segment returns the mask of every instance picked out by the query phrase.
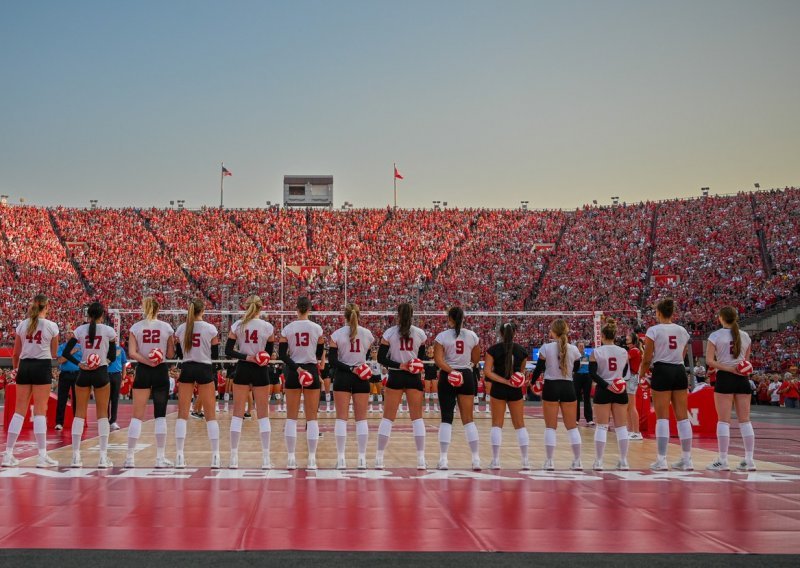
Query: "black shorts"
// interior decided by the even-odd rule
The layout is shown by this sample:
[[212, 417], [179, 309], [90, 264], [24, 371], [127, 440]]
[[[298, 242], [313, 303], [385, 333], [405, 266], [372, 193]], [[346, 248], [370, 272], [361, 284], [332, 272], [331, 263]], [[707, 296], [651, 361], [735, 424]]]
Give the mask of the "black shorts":
[[408, 372], [400, 370], [390, 370], [389, 373], [386, 388], [390, 389], [399, 390], [409, 389], [423, 391], [423, 381], [421, 378], [420, 374], [412, 374]]
[[716, 380], [714, 387], [714, 392], [722, 394], [753, 394], [751, 389], [748, 377], [718, 370]]
[[51, 385], [52, 381], [52, 361], [49, 359], [20, 359], [16, 380], [17, 385]]
[[627, 392], [619, 393], [620, 394], [614, 393], [608, 389], [597, 386], [595, 390], [595, 394], [592, 402], [599, 405], [606, 404], [613, 404], [628, 405], [629, 399]]
[[273, 365], [270, 365], [267, 367], [268, 371], [268, 385], [280, 385], [280, 373], [278, 368]]
[[370, 394], [370, 381], [360, 379], [355, 373], [337, 369], [334, 376], [333, 383], [333, 392], [348, 392], [354, 394]]
[[170, 385], [169, 376], [169, 366], [165, 362], [155, 367], [153, 367], [143, 364], [137, 364], [133, 386], [134, 389], [168, 390]]
[[463, 384], [459, 387], [453, 387], [448, 380], [448, 374], [443, 371], [440, 371], [439, 376], [439, 381], [438, 386], [439, 392], [443, 392], [451, 391], [456, 395], [466, 395], [474, 397], [477, 393], [477, 383], [471, 369], [453, 369], [460, 372], [463, 374]]
[[311, 390], [319, 390], [321, 386], [320, 376], [318, 367], [316, 363], [299, 364], [298, 367], [304, 369], [312, 374], [314, 380], [310, 386], [306, 387], [301, 387], [298, 377], [297, 370], [294, 370], [285, 365], [284, 367], [285, 389], [298, 389], [303, 388]]
[[661, 392], [681, 390], [688, 390], [688, 378], [686, 372], [685, 366], [681, 364], [673, 364], [658, 362], [653, 365], [651, 384], [651, 389], [657, 392]]
[[382, 380], [382, 376], [379, 374], [373, 374], [369, 380], [369, 383], [380, 383]]
[[191, 361], [182, 363], [181, 367], [180, 376], [177, 382], [185, 384], [194, 384], [203, 385], [213, 383], [216, 387], [216, 377], [211, 364], [200, 363]]
[[[575, 402], [577, 399], [573, 381], [569, 380], [549, 380], [545, 379], [542, 394], [542, 400], [550, 402], [560, 402], [564, 403], [571, 402]], [[491, 395], [493, 397], [495, 396], [493, 387]]]
[[85, 387], [102, 388], [110, 383], [107, 366], [102, 366], [94, 370], [80, 370], [76, 383], [76, 387]]
[[268, 370], [266, 366], [259, 366], [258, 364], [240, 360], [237, 364], [235, 374], [233, 380], [234, 385], [257, 387], [265, 387], [269, 385], [269, 381]]
[[490, 379], [485, 379], [485, 385], [491, 384], [491, 392], [490, 397], [509, 402], [522, 400], [523, 398], [522, 389], [518, 387], [514, 387], [501, 383], [495, 382]]

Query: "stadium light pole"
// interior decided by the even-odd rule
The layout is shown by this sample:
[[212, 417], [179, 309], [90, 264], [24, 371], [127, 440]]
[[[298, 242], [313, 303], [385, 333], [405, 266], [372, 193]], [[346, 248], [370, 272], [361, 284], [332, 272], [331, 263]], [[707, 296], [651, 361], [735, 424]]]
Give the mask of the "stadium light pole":
[[614, 205], [618, 205], [619, 201], [619, 196], [613, 196], [611, 197], [612, 201], [613, 206]]
[[94, 199], [90, 200], [90, 205], [91, 209], [95, 209], [97, 208], [98, 200]]
[[760, 188], [760, 184], [759, 182], [755, 182], [754, 184], [754, 188], [757, 190], [761, 189]]
[[710, 188], [708, 187], [701, 187], [702, 196], [704, 197], [708, 197], [709, 192]]
[[521, 209], [525, 211], [529, 210], [528, 209], [529, 202], [528, 200], [524, 200], [520, 202], [521, 204]]

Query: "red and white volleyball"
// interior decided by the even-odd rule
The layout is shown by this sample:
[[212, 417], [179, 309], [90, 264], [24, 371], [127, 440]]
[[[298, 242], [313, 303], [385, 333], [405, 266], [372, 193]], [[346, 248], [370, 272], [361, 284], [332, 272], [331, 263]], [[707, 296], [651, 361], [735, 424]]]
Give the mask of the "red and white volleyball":
[[362, 380], [369, 380], [372, 375], [372, 371], [370, 367], [365, 363], [363, 363], [355, 367], [354, 371], [357, 376]]
[[97, 353], [92, 353], [88, 355], [86, 365], [90, 369], [97, 369], [100, 365], [100, 357]]
[[626, 380], [620, 377], [615, 377], [609, 385], [609, 390], [616, 394], [622, 394], [626, 389]]
[[259, 351], [254, 357], [256, 363], [260, 366], [264, 366], [268, 365], [271, 359], [270, 355], [265, 351]]
[[737, 365], [737, 370], [739, 374], [748, 376], [748, 375], [752, 374], [753, 370], [753, 366], [751, 362], [746, 360], [741, 360]]
[[456, 388], [461, 387], [464, 383], [463, 376], [461, 372], [453, 370], [448, 375], [448, 380], [449, 384]]
[[416, 358], [411, 360], [408, 364], [408, 371], [413, 374], [418, 374], [424, 371], [424, 366], [423, 362], [419, 359]]
[[532, 389], [533, 393], [537, 395], [541, 395], [543, 390], [544, 382], [543, 378], [539, 378], [538, 380], [534, 382]]
[[156, 365], [159, 365], [163, 362], [164, 358], [163, 352], [160, 349], [156, 348], [151, 350], [148, 354], [148, 359]]
[[313, 384], [314, 378], [312, 374], [304, 369], [300, 369], [298, 372], [298, 378], [299, 382], [302, 387], [308, 387]]
[[525, 375], [521, 372], [514, 372], [509, 379], [509, 381], [513, 387], [518, 388], [522, 387], [525, 381]]

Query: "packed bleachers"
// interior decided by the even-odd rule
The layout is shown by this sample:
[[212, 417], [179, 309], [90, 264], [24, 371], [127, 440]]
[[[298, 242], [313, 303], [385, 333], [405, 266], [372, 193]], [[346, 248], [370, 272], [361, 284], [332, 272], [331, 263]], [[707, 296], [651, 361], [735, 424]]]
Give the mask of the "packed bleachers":
[[800, 222], [800, 188], [787, 188], [781, 191], [771, 191], [754, 194], [753, 199], [756, 204], [757, 219], [755, 223], [763, 228], [767, 249], [770, 255], [774, 270], [767, 287], [767, 296], [759, 308], [767, 307], [773, 302], [797, 292], [800, 285]]

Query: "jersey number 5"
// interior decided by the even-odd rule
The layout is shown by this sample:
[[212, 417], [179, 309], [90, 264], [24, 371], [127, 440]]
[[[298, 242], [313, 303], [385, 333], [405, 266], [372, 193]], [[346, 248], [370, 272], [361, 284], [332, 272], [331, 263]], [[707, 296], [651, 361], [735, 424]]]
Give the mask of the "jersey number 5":
[[669, 343], [669, 349], [673, 350], [677, 349], [677, 337], [675, 336], [670, 336], [668, 337]]

